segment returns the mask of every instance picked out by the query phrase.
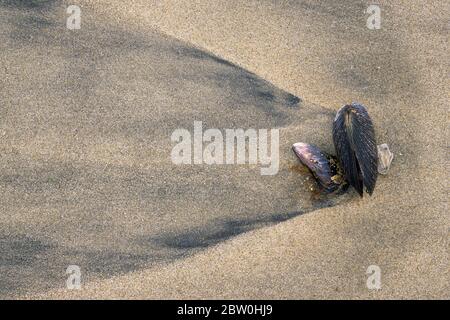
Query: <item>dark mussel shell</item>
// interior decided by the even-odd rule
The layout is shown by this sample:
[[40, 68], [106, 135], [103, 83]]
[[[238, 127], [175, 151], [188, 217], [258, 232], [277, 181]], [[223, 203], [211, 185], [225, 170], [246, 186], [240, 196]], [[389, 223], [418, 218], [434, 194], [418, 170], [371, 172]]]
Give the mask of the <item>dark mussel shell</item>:
[[344, 182], [339, 172], [338, 162], [336, 158], [322, 151], [317, 147], [310, 144], [300, 142], [294, 144], [292, 147], [294, 152], [302, 163], [308, 168], [315, 178], [322, 189], [327, 192], [333, 192], [339, 189]]
[[361, 197], [363, 196], [363, 187], [365, 186], [366, 192], [372, 195], [376, 183], [378, 171], [378, 154], [373, 123], [366, 109], [363, 105], [356, 103], [349, 105], [345, 105], [338, 111], [333, 124], [333, 139], [337, 155], [346, 180], [355, 188]]

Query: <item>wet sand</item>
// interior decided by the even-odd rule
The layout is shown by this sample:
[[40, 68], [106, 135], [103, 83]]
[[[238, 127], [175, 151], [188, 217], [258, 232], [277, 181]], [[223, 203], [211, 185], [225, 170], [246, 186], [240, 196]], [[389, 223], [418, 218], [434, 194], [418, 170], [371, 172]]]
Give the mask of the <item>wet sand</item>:
[[[243, 2], [234, 0], [226, 3], [169, 1], [159, 5], [137, 0], [123, 8], [121, 2], [87, 1], [83, 4], [83, 26], [75, 36], [57, 22], [65, 7], [59, 1], [37, 8], [2, 5], [2, 15], [19, 15], [22, 19], [6, 20], [1, 36], [7, 53], [2, 56], [2, 136], [2, 200], [1, 245], [7, 252], [2, 259], [2, 297], [80, 298], [448, 298], [448, 222], [445, 186], [446, 132], [444, 111], [447, 101], [445, 64], [448, 8], [412, 2], [395, 5], [380, 1], [383, 20], [381, 30], [366, 29], [365, 2], [353, 1], [340, 5], [330, 1]], [[336, 109], [352, 100], [366, 104], [375, 122], [378, 142], [388, 142], [396, 156], [388, 176], [380, 177], [373, 197], [360, 199], [352, 193], [331, 202], [312, 201], [307, 178], [291, 168], [297, 164], [289, 145], [306, 140], [332, 152], [331, 123]], [[174, 167], [170, 162], [170, 134], [174, 128], [191, 128], [194, 120], [201, 120], [209, 127], [280, 128], [280, 174], [261, 177], [257, 167]], [[65, 292], [65, 265], [78, 264], [84, 269], [83, 290]], [[382, 290], [366, 289], [366, 268], [377, 264], [382, 270]]]

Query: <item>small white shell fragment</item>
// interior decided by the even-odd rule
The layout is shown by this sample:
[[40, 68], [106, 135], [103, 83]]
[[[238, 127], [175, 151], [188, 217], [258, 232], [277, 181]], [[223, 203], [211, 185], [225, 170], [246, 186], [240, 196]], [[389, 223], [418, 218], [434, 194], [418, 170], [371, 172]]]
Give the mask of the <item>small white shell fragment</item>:
[[389, 149], [389, 146], [386, 144], [382, 144], [377, 146], [378, 152], [378, 172], [381, 174], [387, 174], [391, 165], [394, 155]]

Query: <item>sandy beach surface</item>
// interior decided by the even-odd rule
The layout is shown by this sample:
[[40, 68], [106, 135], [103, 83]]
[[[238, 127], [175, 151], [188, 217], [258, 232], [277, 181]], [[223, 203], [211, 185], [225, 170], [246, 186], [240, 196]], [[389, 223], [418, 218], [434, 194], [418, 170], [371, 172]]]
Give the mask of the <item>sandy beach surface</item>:
[[[210, 299], [401, 298], [449, 298], [449, 219], [447, 211], [448, 41], [449, 5], [438, 1], [376, 1], [381, 9], [381, 28], [373, 31], [366, 27], [368, 1], [142, 1], [78, 1], [82, 11], [81, 30], [66, 29], [67, 1], [0, 1], [0, 191], [2, 195], [0, 221], [0, 298], [88, 299]], [[340, 197], [320, 198], [311, 193], [312, 181], [298, 163], [289, 146], [298, 141], [311, 142], [332, 153], [331, 123], [339, 106], [356, 100], [366, 105], [374, 121], [378, 143], [388, 143], [396, 156], [388, 175], [379, 177], [374, 195], [361, 199], [352, 191]], [[276, 128], [280, 130], [280, 162], [278, 175], [261, 176], [259, 165], [174, 165], [170, 159], [172, 131], [181, 128], [191, 130], [195, 121], [202, 121], [205, 128]], [[67, 265], [79, 265], [82, 271], [82, 289], [66, 290], [66, 271]], [[381, 271], [381, 290], [367, 288], [368, 266], [377, 266]]]

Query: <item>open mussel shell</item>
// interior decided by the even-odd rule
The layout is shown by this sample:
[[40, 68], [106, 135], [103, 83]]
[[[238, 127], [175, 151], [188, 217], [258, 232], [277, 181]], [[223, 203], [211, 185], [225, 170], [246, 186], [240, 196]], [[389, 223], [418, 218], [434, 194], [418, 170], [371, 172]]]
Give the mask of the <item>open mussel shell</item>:
[[333, 139], [338, 159], [343, 170], [345, 178], [357, 191], [363, 197], [363, 187], [371, 196], [374, 190], [377, 178], [378, 170], [378, 154], [373, 123], [366, 109], [363, 105], [356, 103], [349, 105], [344, 105], [337, 113], [333, 125]]
[[294, 144], [292, 147], [294, 152], [301, 162], [308, 168], [315, 178], [322, 189], [327, 192], [335, 192], [344, 182], [342, 178], [339, 174], [337, 159], [334, 157], [322, 151], [317, 147], [311, 144], [299, 142]]

